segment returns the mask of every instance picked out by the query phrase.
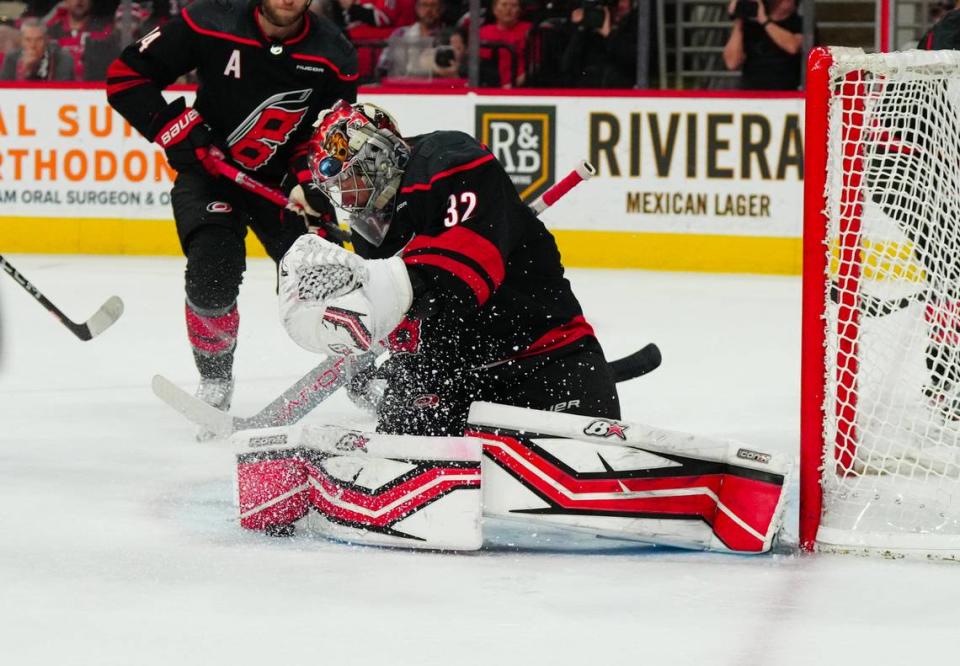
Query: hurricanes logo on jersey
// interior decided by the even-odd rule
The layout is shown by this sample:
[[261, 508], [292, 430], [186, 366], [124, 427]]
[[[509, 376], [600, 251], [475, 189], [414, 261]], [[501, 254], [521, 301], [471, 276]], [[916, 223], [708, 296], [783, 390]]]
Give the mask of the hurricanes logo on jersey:
[[257, 170], [271, 158], [297, 128], [303, 119], [309, 107], [308, 100], [312, 92], [310, 89], [278, 93], [265, 100], [247, 116], [227, 138], [231, 156], [235, 162], [250, 170]]
[[532, 199], [540, 195], [554, 182], [555, 106], [477, 106], [475, 134], [477, 139], [488, 148], [503, 166], [520, 194], [522, 200]]

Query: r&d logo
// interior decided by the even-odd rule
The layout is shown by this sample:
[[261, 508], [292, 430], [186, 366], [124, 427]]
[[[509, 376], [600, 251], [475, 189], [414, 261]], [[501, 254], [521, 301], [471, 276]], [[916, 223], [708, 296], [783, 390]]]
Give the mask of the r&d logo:
[[475, 135], [481, 143], [485, 144], [504, 167], [523, 200], [532, 200], [544, 192], [553, 182], [555, 174], [554, 164], [555, 142], [555, 107], [551, 106], [477, 106]]

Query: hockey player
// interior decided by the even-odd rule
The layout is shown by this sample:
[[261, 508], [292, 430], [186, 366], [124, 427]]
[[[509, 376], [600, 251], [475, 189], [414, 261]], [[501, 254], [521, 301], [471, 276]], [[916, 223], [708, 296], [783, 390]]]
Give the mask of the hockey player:
[[[185, 284], [187, 333], [200, 376], [197, 396], [217, 408], [229, 410], [234, 386], [232, 372], [239, 320], [236, 301], [245, 266], [244, 238], [249, 226], [276, 262], [305, 229], [304, 218], [246, 192], [219, 176], [213, 157], [219, 153], [263, 182], [286, 187], [310, 226], [323, 228], [321, 222], [335, 220], [334, 210], [320, 196], [314, 199], [315, 208], [304, 207], [303, 187], [311, 183], [306, 147], [317, 113], [342, 98], [356, 99], [356, 50], [332, 23], [307, 11], [311, 0], [200, 0], [126, 49], [109, 68], [107, 86], [108, 101], [146, 138], [164, 147], [169, 163], [178, 173], [172, 192], [173, 211], [181, 247], [186, 259]], [[160, 91], [195, 68], [199, 82], [194, 108], [187, 108], [182, 97], [168, 103]]]
[[521, 200], [505, 171], [490, 152], [465, 133], [441, 131], [403, 140], [392, 117], [374, 105], [339, 103], [320, 117], [310, 148], [311, 170], [320, 189], [348, 214], [357, 255], [315, 236], [299, 238], [280, 263], [281, 315], [289, 335], [304, 348], [323, 353], [358, 353], [387, 338], [395, 352], [377, 371], [388, 385], [377, 407], [378, 431], [419, 435], [461, 435], [471, 402], [487, 399], [511, 405], [616, 418], [620, 413], [615, 383], [597, 339], [567, 281], [554, 238]]

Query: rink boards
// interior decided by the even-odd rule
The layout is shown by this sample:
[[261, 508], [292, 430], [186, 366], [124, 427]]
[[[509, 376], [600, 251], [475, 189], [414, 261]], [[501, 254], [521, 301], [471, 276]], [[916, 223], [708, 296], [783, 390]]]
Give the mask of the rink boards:
[[[362, 89], [360, 99], [384, 105], [395, 114], [405, 134], [414, 135], [440, 128], [466, 131], [486, 143], [504, 165], [524, 199], [532, 199], [586, 157], [600, 173], [542, 216], [556, 236], [568, 266], [797, 274], [801, 266], [803, 102], [799, 94], [692, 93], [647, 91], [621, 92], [614, 96], [598, 91], [517, 91], [509, 95], [496, 91], [425, 93], [423, 88]], [[168, 203], [173, 174], [165, 162], [162, 151], [139, 136], [108, 106], [102, 88], [0, 87], [0, 245], [8, 252], [173, 255], [180, 253]], [[254, 256], [264, 256], [251, 234], [247, 241]], [[182, 89], [168, 94], [192, 100], [192, 90]]]

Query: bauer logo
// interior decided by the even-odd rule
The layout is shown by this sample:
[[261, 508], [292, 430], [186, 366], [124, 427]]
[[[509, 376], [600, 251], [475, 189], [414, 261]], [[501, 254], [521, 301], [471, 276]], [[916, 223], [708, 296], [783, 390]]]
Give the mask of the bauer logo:
[[523, 200], [531, 200], [541, 195], [553, 182], [555, 175], [554, 161], [555, 145], [555, 106], [487, 106], [481, 105], [476, 107], [476, 124], [475, 135], [480, 142], [487, 146], [505, 169]]
[[771, 455], [742, 448], [737, 451], [737, 457], [743, 459], [765, 464], [769, 463], [771, 459]]

